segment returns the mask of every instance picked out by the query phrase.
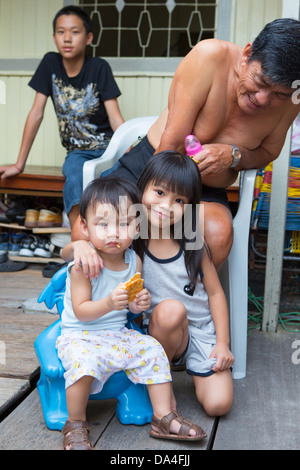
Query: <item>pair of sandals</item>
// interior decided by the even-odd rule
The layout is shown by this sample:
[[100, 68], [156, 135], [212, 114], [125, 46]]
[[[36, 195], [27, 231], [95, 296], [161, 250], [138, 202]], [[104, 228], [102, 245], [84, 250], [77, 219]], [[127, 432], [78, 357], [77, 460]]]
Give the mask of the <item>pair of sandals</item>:
[[[160, 420], [153, 415], [151, 424], [157, 428], [156, 432], [153, 428], [149, 433], [151, 437], [165, 439], [183, 441], [197, 441], [201, 440], [207, 436], [201, 427], [182, 417], [176, 412], [172, 411]], [[94, 450], [88, 435], [90, 430], [86, 421], [67, 421], [62, 430], [64, 437], [63, 446], [64, 450]], [[173, 420], [177, 420], [181, 425], [178, 434], [170, 433], [170, 425]], [[191, 430], [195, 430], [195, 435], [190, 435]]]

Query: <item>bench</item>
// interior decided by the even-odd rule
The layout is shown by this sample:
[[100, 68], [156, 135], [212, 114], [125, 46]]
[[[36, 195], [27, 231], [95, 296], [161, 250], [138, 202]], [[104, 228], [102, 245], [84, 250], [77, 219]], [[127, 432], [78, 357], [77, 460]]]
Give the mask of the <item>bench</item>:
[[24, 172], [14, 177], [8, 178], [5, 180], [0, 180], [0, 194], [17, 194], [33, 196], [38, 196], [63, 197], [63, 187], [65, 179], [62, 173], [62, 167], [31, 166], [29, 165], [25, 167]]

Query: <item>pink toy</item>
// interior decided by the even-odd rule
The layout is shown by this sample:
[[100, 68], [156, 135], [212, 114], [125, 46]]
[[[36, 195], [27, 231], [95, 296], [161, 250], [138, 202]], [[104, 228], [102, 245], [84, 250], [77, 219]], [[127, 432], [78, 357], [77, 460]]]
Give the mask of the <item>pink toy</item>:
[[203, 149], [197, 137], [193, 135], [188, 135], [185, 139], [185, 144], [186, 154], [192, 158], [194, 156], [198, 153], [203, 150]]

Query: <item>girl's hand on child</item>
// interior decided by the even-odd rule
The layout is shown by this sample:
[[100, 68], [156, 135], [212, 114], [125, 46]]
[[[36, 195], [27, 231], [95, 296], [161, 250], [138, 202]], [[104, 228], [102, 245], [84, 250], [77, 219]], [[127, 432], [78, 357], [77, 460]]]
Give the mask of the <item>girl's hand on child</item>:
[[74, 264], [77, 271], [82, 267], [83, 273], [85, 277], [92, 279], [98, 277], [101, 268], [103, 270], [103, 262], [97, 251], [93, 248], [89, 242], [83, 240], [79, 240], [74, 243]]
[[140, 313], [149, 309], [151, 305], [151, 296], [147, 289], [144, 289], [138, 293], [133, 303], [133, 306], [136, 313]]
[[122, 284], [121, 284], [115, 288], [110, 294], [109, 298], [111, 309], [112, 310], [122, 310], [128, 307], [128, 294], [127, 290], [122, 288]]
[[215, 358], [217, 359], [216, 364], [211, 368], [215, 372], [222, 371], [228, 369], [233, 365], [234, 361], [234, 357], [227, 345], [223, 344], [218, 344], [218, 342], [211, 353], [210, 358]]

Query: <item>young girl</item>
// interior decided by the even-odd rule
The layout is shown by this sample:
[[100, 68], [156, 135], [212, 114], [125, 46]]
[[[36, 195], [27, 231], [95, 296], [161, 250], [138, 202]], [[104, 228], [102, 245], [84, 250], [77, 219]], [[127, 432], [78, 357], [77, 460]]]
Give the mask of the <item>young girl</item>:
[[[192, 375], [197, 398], [209, 415], [218, 416], [225, 414], [231, 409], [233, 398], [233, 386], [231, 369], [234, 359], [229, 347], [229, 323], [227, 303], [215, 268], [205, 244], [199, 247], [201, 239], [198, 229], [199, 222], [197, 217], [201, 195], [201, 178], [196, 164], [188, 157], [175, 152], [165, 151], [154, 156], [148, 163], [138, 183], [143, 194], [142, 201], [148, 213], [149, 229], [149, 238], [145, 240], [137, 239], [134, 246], [138, 254], [143, 258], [143, 276], [145, 284], [152, 297], [150, 309], [146, 310], [144, 324], [149, 334], [154, 337], [162, 344], [173, 367], [186, 364], [187, 372]], [[95, 277], [101, 272], [102, 262], [85, 241], [77, 241], [66, 247], [63, 256], [67, 259], [74, 253], [76, 266], [81, 262], [86, 275], [90, 270]], [[176, 409], [176, 403], [173, 395], [172, 400], [172, 409]], [[171, 229], [169, 236], [167, 229], [169, 225]]]
[[[138, 228], [137, 215], [128, 213], [131, 206], [140, 202], [138, 188], [129, 182], [107, 177], [91, 183], [83, 193], [80, 203], [81, 227], [83, 233], [91, 242], [95, 250], [102, 258], [103, 268], [97, 278], [91, 280], [84, 276], [82, 268], [74, 269], [74, 263], [69, 264], [62, 318], [62, 334], [57, 340], [58, 355], [65, 369], [67, 407], [69, 416], [63, 429], [65, 450], [91, 450], [92, 446], [88, 436], [88, 426], [86, 422], [86, 405], [90, 394], [100, 392], [106, 380], [116, 371], [125, 370], [130, 381], [147, 385], [153, 409], [152, 428], [150, 435], [154, 437], [185, 440], [200, 440], [206, 436], [200, 427], [184, 419], [172, 410], [172, 392], [169, 362], [163, 349], [156, 339], [126, 328], [128, 307], [132, 313], [137, 314], [150, 308], [151, 296], [146, 288], [137, 294], [135, 300], [128, 305], [128, 294], [123, 285], [127, 281], [137, 272], [142, 272], [142, 262], [133, 250], [129, 248]], [[143, 350], [143, 362], [140, 354]]]
[[[175, 152], [165, 151], [152, 158], [140, 177], [138, 185], [143, 194], [142, 200], [148, 214], [149, 226], [149, 236], [144, 245], [139, 238], [136, 242], [136, 250], [143, 259], [143, 278], [152, 298], [150, 309], [146, 311], [144, 323], [149, 334], [157, 339], [163, 346], [172, 365], [177, 367], [186, 362], [187, 373], [192, 375], [198, 400], [202, 404], [209, 415], [219, 416], [228, 412], [231, 407], [233, 398], [233, 383], [230, 369], [234, 361], [233, 356], [229, 349], [229, 324], [227, 304], [216, 270], [201, 236], [198, 219], [201, 193], [201, 178], [196, 164], [188, 157]], [[169, 238], [163, 235], [169, 225], [172, 229]], [[175, 410], [175, 398], [172, 404]]]

